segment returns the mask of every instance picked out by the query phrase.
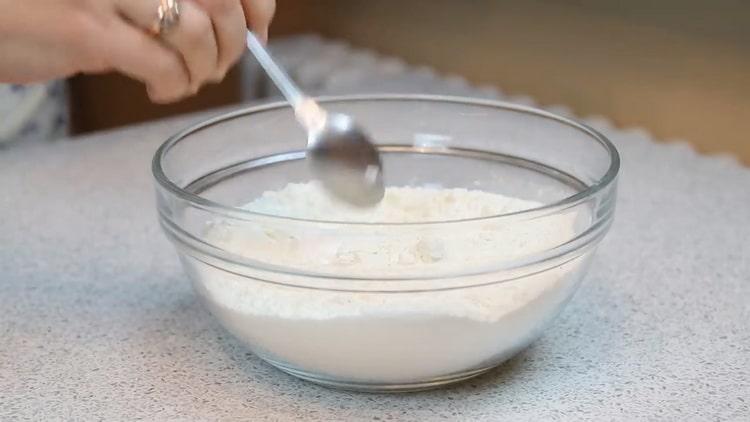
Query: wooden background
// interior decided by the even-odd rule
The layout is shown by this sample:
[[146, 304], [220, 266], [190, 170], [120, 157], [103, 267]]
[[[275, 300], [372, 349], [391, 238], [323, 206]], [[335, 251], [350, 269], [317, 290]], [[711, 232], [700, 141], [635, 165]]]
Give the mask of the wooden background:
[[[348, 39], [352, 44], [401, 57], [414, 64], [427, 64], [442, 72], [460, 74], [473, 82], [493, 84], [512, 94], [528, 94], [544, 104], [566, 104], [580, 115], [599, 114], [613, 119], [619, 126], [644, 126], [660, 139], [685, 139], [704, 152], [731, 152], [750, 165], [750, 2], [741, 0], [632, 0], [625, 2], [610, 0], [538, 0], [516, 1], [490, 0], [280, 0], [272, 36], [303, 32], [317, 32], [327, 37]], [[239, 101], [239, 79], [235, 73], [228, 81], [183, 104], [167, 107], [151, 106], [138, 85], [113, 76], [76, 78], [73, 83], [76, 130], [82, 132]]]

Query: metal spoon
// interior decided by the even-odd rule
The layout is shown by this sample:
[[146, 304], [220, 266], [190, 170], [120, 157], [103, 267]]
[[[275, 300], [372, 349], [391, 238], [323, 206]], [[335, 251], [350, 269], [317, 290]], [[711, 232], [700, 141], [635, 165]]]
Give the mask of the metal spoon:
[[306, 157], [312, 171], [321, 181], [325, 189], [335, 196], [353, 205], [363, 207], [375, 205], [384, 197], [384, 189], [382, 174], [382, 165], [378, 151], [368, 137], [355, 123], [351, 117], [343, 114], [325, 112], [312, 97], [306, 97], [274, 60], [263, 45], [251, 31], [247, 32], [247, 46], [293, 108], [298, 122], [307, 130], [308, 140]]

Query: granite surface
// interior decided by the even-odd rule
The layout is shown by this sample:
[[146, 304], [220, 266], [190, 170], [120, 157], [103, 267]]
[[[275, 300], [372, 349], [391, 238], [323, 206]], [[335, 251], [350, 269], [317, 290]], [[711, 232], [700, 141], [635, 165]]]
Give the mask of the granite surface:
[[592, 269], [569, 306], [537, 342], [496, 371], [454, 387], [423, 393], [392, 395], [362, 394], [334, 391], [292, 378], [261, 362], [224, 331], [200, 305], [156, 221], [150, 170], [150, 157], [164, 138], [205, 114], [109, 132], [65, 142], [17, 144], [0, 150], [0, 420], [250, 420], [393, 421], [444, 420], [473, 421], [526, 420], [750, 420], [750, 170], [725, 157], [702, 157], [682, 143], [656, 144], [643, 130], [616, 130], [603, 119], [586, 119], [615, 142], [623, 156], [618, 213], [614, 227], [601, 246]]

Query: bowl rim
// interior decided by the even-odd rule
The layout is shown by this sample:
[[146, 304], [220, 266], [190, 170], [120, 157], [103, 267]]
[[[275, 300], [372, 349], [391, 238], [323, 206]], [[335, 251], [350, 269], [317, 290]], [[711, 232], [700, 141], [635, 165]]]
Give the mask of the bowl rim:
[[166, 174], [161, 164], [172, 147], [193, 133], [235, 118], [263, 112], [282, 109], [291, 107], [287, 101], [278, 101], [266, 104], [252, 105], [218, 115], [189, 126], [171, 136], [157, 149], [152, 160], [152, 173], [157, 183], [177, 197], [200, 209], [244, 220], [258, 218], [324, 224], [357, 226], [416, 226], [470, 222], [523, 217], [532, 218], [557, 212], [573, 207], [585, 201], [610, 185], [616, 180], [621, 162], [619, 152], [609, 139], [596, 130], [585, 124], [538, 108], [496, 100], [446, 95], [416, 94], [362, 94], [354, 95], [319, 96], [314, 98], [321, 103], [396, 101], [418, 101], [488, 107], [527, 114], [552, 120], [580, 131], [599, 143], [606, 151], [610, 160], [609, 166], [604, 175], [585, 189], [557, 201], [537, 207], [507, 213], [462, 219], [419, 222], [371, 222], [320, 220], [267, 214], [227, 205], [208, 199], [177, 186]]

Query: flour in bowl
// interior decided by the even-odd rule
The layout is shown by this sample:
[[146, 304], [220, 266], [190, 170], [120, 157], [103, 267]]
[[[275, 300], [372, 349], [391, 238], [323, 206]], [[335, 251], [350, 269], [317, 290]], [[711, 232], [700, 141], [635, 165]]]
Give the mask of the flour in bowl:
[[[289, 217], [289, 220], [260, 218], [254, 222], [214, 221], [205, 236], [211, 243], [228, 252], [259, 263], [258, 268], [226, 271], [193, 259], [185, 264], [215, 313], [235, 335], [249, 344], [258, 355], [287, 370], [347, 383], [408, 384], [485, 369], [511, 356], [530, 342], [571, 295], [588, 260], [588, 252], [551, 265], [531, 265], [523, 260], [571, 240], [575, 235], [575, 221], [582, 216], [570, 213], [531, 219], [482, 218], [540, 207], [539, 203], [473, 190], [412, 187], [388, 187], [383, 202], [371, 209], [351, 208], [328, 197], [316, 183], [291, 184], [278, 191], [267, 192], [244, 207], [259, 214]], [[360, 223], [352, 225], [316, 223], [296, 219]], [[515, 262], [527, 264], [514, 269], [505, 264]]]
[[416, 223], [471, 219], [510, 213], [538, 207], [539, 203], [476, 190], [457, 188], [448, 189], [420, 187], [388, 187], [381, 202], [374, 207], [362, 208], [350, 206], [326, 194], [318, 181], [308, 183], [293, 183], [278, 191], [267, 191], [243, 208], [265, 214], [292, 217], [310, 220], [317, 220], [368, 223]]

